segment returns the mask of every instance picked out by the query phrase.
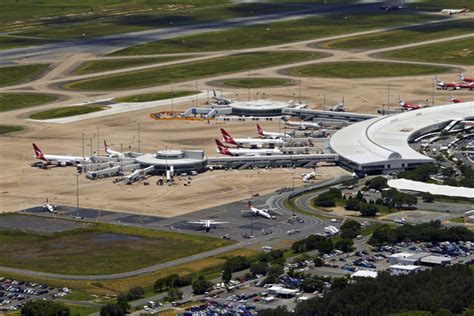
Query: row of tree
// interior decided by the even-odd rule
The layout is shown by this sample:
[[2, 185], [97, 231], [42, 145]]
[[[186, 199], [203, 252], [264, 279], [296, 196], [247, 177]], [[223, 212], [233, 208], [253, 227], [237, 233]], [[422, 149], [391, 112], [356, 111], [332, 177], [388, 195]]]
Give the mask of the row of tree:
[[330, 253], [335, 250], [340, 250], [344, 252], [349, 252], [353, 250], [353, 243], [352, 239], [347, 237], [337, 238], [335, 242], [333, 243], [332, 239], [324, 236], [316, 235], [311, 235], [304, 239], [300, 240], [293, 243], [291, 248], [294, 253], [301, 253], [309, 251], [316, 250], [321, 254], [326, 254]]
[[368, 242], [373, 246], [377, 246], [385, 244], [393, 244], [404, 241], [414, 241], [437, 242], [448, 241], [452, 242], [463, 241], [474, 241], [474, 232], [471, 231], [463, 227], [458, 226], [446, 228], [442, 226], [440, 221], [436, 220], [429, 223], [423, 223], [415, 225], [406, 224], [402, 226], [393, 227], [393, 226], [384, 225], [376, 229]]

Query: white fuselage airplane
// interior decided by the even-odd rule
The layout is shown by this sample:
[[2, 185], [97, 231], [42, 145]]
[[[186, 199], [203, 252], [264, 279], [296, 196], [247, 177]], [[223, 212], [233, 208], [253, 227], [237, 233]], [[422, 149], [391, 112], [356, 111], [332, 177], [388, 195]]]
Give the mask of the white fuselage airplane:
[[250, 206], [250, 209], [242, 212], [246, 213], [250, 213], [253, 216], [258, 216], [263, 217], [269, 219], [273, 219], [277, 218], [275, 216], [270, 214], [267, 209], [259, 209], [252, 206]]
[[230, 99], [223, 98], [222, 96], [220, 97], [218, 97], [214, 89], [213, 91], [213, 95], [212, 99], [214, 100], [216, 104], [221, 105], [228, 105], [232, 103], [233, 101]]
[[288, 121], [285, 121], [285, 124], [290, 127], [295, 127], [299, 129], [319, 129], [320, 127], [319, 123], [301, 121], [297, 122], [293, 121], [286, 120]]
[[283, 144], [283, 139], [272, 139], [250, 138], [234, 138], [225, 130], [221, 127], [221, 132], [223, 136], [223, 141], [226, 143], [238, 146], [239, 147], [261, 148], [266, 147], [274, 147], [275, 145], [279, 145]]
[[43, 204], [43, 209], [51, 213], [56, 213], [57, 205], [54, 205], [47, 203], [44, 206]]
[[341, 101], [330, 109], [330, 111], [339, 112], [345, 112], [345, 107], [344, 96]]
[[35, 157], [40, 160], [44, 161], [48, 163], [57, 163], [57, 164], [62, 166], [69, 165], [74, 165], [90, 161], [90, 157], [84, 157], [65, 155], [52, 155], [44, 154], [38, 146], [34, 143], [33, 144], [32, 143], [34, 150], [35, 154]]
[[218, 148], [218, 152], [225, 155], [234, 156], [258, 156], [275, 155], [283, 153], [277, 148], [270, 148], [254, 149], [234, 148], [230, 148], [224, 145], [220, 140], [216, 139], [215, 140], [216, 144]]
[[260, 125], [257, 124], [257, 131], [260, 136], [264, 138], [278, 139], [281, 138], [287, 138], [291, 137], [289, 135], [285, 133], [269, 132], [263, 130]]
[[112, 150], [107, 144], [105, 140], [104, 139], [105, 152], [107, 153], [108, 157], [113, 158], [123, 158], [126, 156], [122, 153], [117, 151]]
[[303, 182], [307, 183], [308, 182], [316, 177], [317, 175], [316, 171], [312, 171], [314, 172], [303, 174], [302, 173]]
[[466, 5], [463, 9], [445, 9], [441, 10], [441, 13], [447, 14], [451, 15], [464, 13], [469, 11], [469, 10]]
[[212, 229], [210, 228], [216, 228], [217, 225], [227, 224], [229, 222], [223, 222], [212, 220], [200, 220], [198, 221], [189, 221], [188, 224], [194, 224], [199, 225], [203, 228], [204, 228], [206, 232], [208, 232]]
[[402, 109], [405, 110], [409, 111], [414, 110], [420, 109], [425, 107], [427, 107], [421, 104], [416, 104], [408, 103], [401, 99], [400, 100], [399, 104]]

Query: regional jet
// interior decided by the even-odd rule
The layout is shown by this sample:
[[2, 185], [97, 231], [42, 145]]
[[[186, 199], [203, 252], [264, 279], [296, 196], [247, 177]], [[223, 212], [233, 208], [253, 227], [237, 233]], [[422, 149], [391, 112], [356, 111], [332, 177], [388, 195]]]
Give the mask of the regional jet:
[[315, 169], [314, 171], [313, 171], [309, 173], [303, 173], [302, 176], [303, 182], [307, 183], [308, 182], [313, 179], [317, 177], [317, 173]]
[[281, 154], [280, 150], [276, 148], [249, 149], [239, 148], [230, 148], [224, 145], [220, 140], [216, 139], [215, 140], [218, 150], [218, 152], [225, 155], [234, 156], [259, 156], [272, 155]]
[[419, 104], [408, 103], [404, 101], [404, 100], [400, 98], [400, 102], [399, 103], [400, 107], [404, 110], [408, 110], [408, 111], [420, 109], [426, 107], [425, 105]]
[[214, 89], [213, 91], [213, 95], [212, 99], [214, 100], [216, 104], [221, 105], [228, 105], [232, 103], [233, 101], [230, 99], [223, 98], [222, 96], [220, 97], [218, 97]]
[[257, 124], [257, 131], [259, 135], [263, 138], [279, 139], [280, 138], [287, 138], [291, 137], [289, 135], [285, 133], [269, 132], [263, 130], [259, 124]]
[[46, 199], [46, 203], [43, 205], [43, 209], [46, 211], [50, 212], [51, 213], [57, 213], [56, 208], [57, 210], [57, 205], [55, 205], [48, 203], [48, 199]]
[[344, 97], [343, 97], [340, 102], [331, 108], [330, 111], [340, 112], [344, 112], [345, 110], [345, 108]]
[[454, 98], [454, 97], [451, 93], [450, 101], [454, 103], [462, 103], [466, 101], [460, 99]]
[[270, 214], [268, 210], [269, 209], [260, 209], [253, 207], [249, 202], [250, 208], [247, 210], [241, 211], [244, 213], [248, 213], [252, 215], [253, 216], [258, 216], [263, 217], [269, 219], [276, 219], [276, 216]]
[[34, 143], [33, 144], [32, 143], [34, 150], [35, 154], [35, 157], [40, 160], [44, 161], [49, 164], [50, 163], [56, 163], [61, 166], [72, 165], [76, 165], [85, 162], [89, 162], [91, 158], [87, 157], [83, 157], [66, 155], [52, 155], [44, 154], [38, 146]]
[[299, 121], [299, 122], [287, 120], [286, 119], [285, 124], [290, 127], [295, 127], [299, 129], [319, 129], [320, 127], [320, 125], [318, 123], [312, 122]]
[[443, 81], [438, 77], [436, 77], [438, 89], [441, 89], [446, 90], [449, 88], [451, 88], [453, 90], [467, 89], [471, 90], [474, 89], [474, 83], [456, 83], [454, 82], [450, 83], [446, 83]]
[[117, 151], [112, 150], [107, 144], [105, 140], [104, 141], [105, 151], [108, 155], [108, 157], [113, 158], [123, 158], [126, 156], [122, 153]]
[[466, 5], [464, 8], [460, 9], [445, 9], [441, 10], [441, 14], [442, 13], [451, 15], [464, 13], [470, 11]]
[[230, 223], [228, 222], [221, 222], [210, 219], [208, 220], [190, 221], [189, 220], [188, 224], [193, 224], [200, 225], [202, 229], [203, 227], [207, 233], [208, 232], [212, 229], [210, 228], [216, 228], [217, 225], [220, 225]]
[[270, 147], [274, 147], [275, 145], [279, 145], [283, 144], [283, 139], [272, 139], [250, 138], [233, 138], [225, 129], [221, 128], [221, 132], [223, 136], [223, 141], [226, 143], [238, 146], [239, 147], [261, 148], [265, 146]]

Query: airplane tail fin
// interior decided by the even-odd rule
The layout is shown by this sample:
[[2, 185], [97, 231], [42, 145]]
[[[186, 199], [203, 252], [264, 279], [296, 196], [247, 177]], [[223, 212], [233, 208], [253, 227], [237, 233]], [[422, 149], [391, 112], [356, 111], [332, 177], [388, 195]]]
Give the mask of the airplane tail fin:
[[257, 124], [257, 131], [259, 135], [263, 136], [264, 132], [262, 128], [261, 128], [259, 124]]
[[217, 97], [215, 90], [213, 90], [213, 96], [216, 97]]
[[218, 150], [221, 154], [230, 155], [231, 155], [231, 154], [228, 148], [223, 144], [222, 143], [220, 140], [216, 139], [215, 138], [215, 142], [217, 146]]
[[32, 144], [33, 146], [35, 154], [35, 157], [39, 159], [44, 159], [44, 154], [38, 146], [34, 143]]
[[222, 128], [220, 129], [223, 136], [225, 142], [228, 143], [232, 144], [236, 144], [236, 143], [232, 137], [225, 129]]
[[109, 150], [109, 146], [107, 144], [105, 138], [104, 140], [104, 145], [105, 151], [107, 154]]

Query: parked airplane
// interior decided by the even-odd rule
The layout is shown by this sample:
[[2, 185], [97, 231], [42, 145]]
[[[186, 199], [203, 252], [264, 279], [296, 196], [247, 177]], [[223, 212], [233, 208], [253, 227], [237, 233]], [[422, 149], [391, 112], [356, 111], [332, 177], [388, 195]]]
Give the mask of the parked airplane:
[[43, 205], [43, 209], [46, 211], [50, 212], [51, 213], [57, 213], [56, 208], [57, 210], [57, 205], [50, 204], [48, 203], [48, 199], [46, 199], [46, 203]]
[[454, 82], [450, 83], [446, 83], [443, 81], [438, 77], [436, 77], [438, 89], [441, 89], [446, 90], [449, 88], [451, 88], [453, 90], [467, 89], [471, 90], [474, 89], [474, 83], [456, 83]]
[[340, 102], [331, 108], [330, 111], [340, 112], [344, 112], [345, 110], [345, 108], [344, 97], [343, 97]]
[[451, 15], [464, 13], [470, 11], [466, 5], [464, 8], [460, 9], [445, 9], [441, 10], [441, 14], [442, 13]]
[[189, 220], [188, 224], [194, 224], [201, 225], [201, 228], [204, 228], [206, 232], [208, 232], [212, 229], [210, 228], [216, 228], [217, 225], [220, 225], [230, 223], [228, 222], [224, 222], [216, 221], [211, 219], [209, 220], [190, 221]]
[[105, 140], [104, 141], [105, 151], [108, 155], [108, 157], [113, 158], [123, 158], [126, 156], [122, 153], [117, 151], [112, 150], [107, 144]]
[[231, 99], [227, 99], [222, 97], [218, 97], [214, 89], [213, 91], [213, 95], [212, 99], [214, 100], [216, 104], [221, 105], [227, 105], [233, 102]]
[[285, 133], [269, 132], [264, 131], [258, 123], [257, 126], [257, 130], [258, 134], [264, 138], [268, 138], [275, 139], [281, 138], [290, 137], [289, 135]]
[[461, 103], [465, 102], [464, 100], [453, 98], [455, 97], [451, 94], [450, 100], [452, 101], [450, 102], [457, 103]]
[[254, 149], [234, 148], [230, 148], [224, 145], [220, 140], [216, 139], [215, 138], [216, 145], [217, 143], [218, 152], [225, 155], [234, 156], [259, 156], [272, 155], [281, 154], [281, 151], [277, 148], [270, 148]]
[[258, 216], [263, 217], [269, 219], [276, 219], [276, 216], [270, 214], [268, 210], [269, 209], [259, 209], [255, 207], [251, 206], [251, 203], [249, 203], [249, 209], [247, 210], [241, 211], [244, 213], [249, 213], [253, 216]]
[[313, 171], [309, 173], [303, 173], [302, 176], [303, 182], [307, 183], [308, 182], [316, 177], [317, 177], [317, 173], [315, 169], [314, 171]]
[[240, 147], [261, 148], [265, 146], [272, 147], [283, 144], [283, 140], [281, 139], [272, 139], [250, 138], [233, 138], [225, 129], [221, 128], [221, 132], [223, 136], [223, 141], [226, 143], [236, 145]]
[[400, 98], [400, 102], [399, 103], [401, 108], [408, 111], [420, 109], [425, 107], [427, 107], [421, 104], [414, 104], [405, 102], [404, 100]]
[[285, 124], [290, 127], [295, 127], [301, 129], [319, 129], [320, 127], [321, 126], [317, 123], [313, 122], [299, 121], [299, 122], [287, 120], [286, 119]]
[[48, 163], [56, 163], [61, 166], [80, 164], [81, 163], [90, 161], [90, 157], [82, 157], [66, 155], [52, 155], [44, 154], [38, 146], [34, 143], [32, 144], [35, 152], [35, 157], [40, 160], [44, 161]]
[[462, 72], [460, 75], [460, 80], [464, 82], [470, 83], [474, 83], [474, 78], [466, 78]]

